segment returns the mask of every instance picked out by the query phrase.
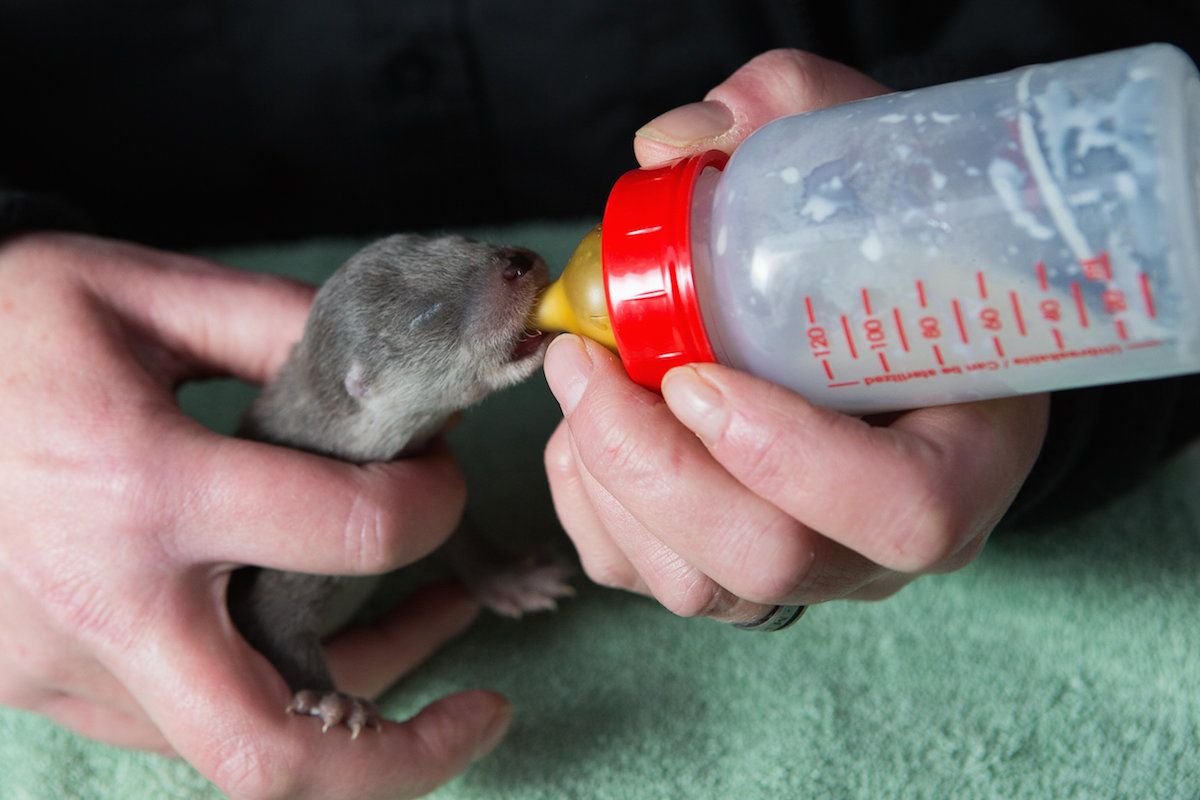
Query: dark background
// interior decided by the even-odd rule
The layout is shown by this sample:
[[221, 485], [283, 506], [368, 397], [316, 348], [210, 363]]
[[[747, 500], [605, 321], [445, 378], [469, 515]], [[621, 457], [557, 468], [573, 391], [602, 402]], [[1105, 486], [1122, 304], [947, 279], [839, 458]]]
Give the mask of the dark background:
[[611, 181], [633, 165], [633, 131], [661, 111], [698, 98], [753, 55], [776, 46], [797, 46], [852, 64], [898, 90], [1152, 41], [1174, 42], [1195, 56], [1200, 50], [1200, 13], [1191, 4], [1008, 0], [770, 2], [766, 0], [661, 0], [652, 3], [472, 0], [0, 0], [0, 188], [54, 197], [84, 215], [97, 232], [172, 246], [436, 227], [536, 218], [598, 216]]

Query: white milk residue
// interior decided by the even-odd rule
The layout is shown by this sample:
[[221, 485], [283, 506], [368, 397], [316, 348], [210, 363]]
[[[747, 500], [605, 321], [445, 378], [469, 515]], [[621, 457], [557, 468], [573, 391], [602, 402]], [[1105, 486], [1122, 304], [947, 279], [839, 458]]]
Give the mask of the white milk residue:
[[1132, 200], [1136, 198], [1137, 194], [1137, 185], [1136, 180], [1133, 175], [1128, 172], [1120, 172], [1114, 178], [1114, 184], [1117, 191], [1123, 199]]
[[828, 174], [831, 165], [821, 165], [804, 177], [805, 199], [799, 210], [801, 216], [815, 223], [823, 222], [844, 209], [850, 209], [854, 207], [856, 199], [853, 192], [849, 191], [843, 178], [837, 174]]
[[1030, 93], [1029, 85], [1035, 72], [1033, 67], [1023, 73], [1017, 83], [1016, 92], [1020, 110], [1018, 117], [1018, 127], [1022, 153], [1028, 163], [1031, 174], [1038, 189], [1041, 200], [1052, 219], [1059, 233], [1077, 259], [1083, 260], [1091, 257], [1092, 253], [1084, 236], [1080, 231], [1070, 210], [1062, 196], [1061, 190], [1051, 174], [1037, 138], [1032, 115], [1029, 110]]
[[[1095, 249], [1079, 228], [1070, 206], [1058, 188], [1072, 180], [1071, 165], [1098, 151], [1110, 152], [1125, 162], [1130, 169], [1117, 174], [1115, 185], [1121, 196], [1130, 199], [1136, 196], [1137, 177], [1153, 180], [1155, 160], [1144, 144], [1155, 139], [1143, 115], [1144, 99], [1140, 99], [1135, 84], [1126, 84], [1110, 99], [1072, 92], [1059, 80], [1051, 80], [1037, 96], [1031, 97], [1030, 86], [1035, 70], [1031, 68], [1023, 74], [1017, 85], [1017, 96], [1022, 109], [1019, 120], [1022, 149], [1047, 210], [1064, 241], [1079, 260], [1091, 258]], [[1150, 79], [1154, 74], [1140, 65], [1130, 72], [1139, 72], [1134, 81]], [[1031, 106], [1038, 111], [1037, 127], [1043, 136], [1040, 142], [1030, 110]]]
[[809, 218], [816, 222], [821, 222], [833, 215], [843, 204], [832, 201], [827, 197], [822, 195], [815, 195], [808, 198], [800, 210], [801, 215]]
[[863, 256], [872, 262], [876, 262], [880, 260], [883, 254], [883, 245], [876, 231], [872, 230], [861, 242], [859, 249]]
[[1054, 230], [1038, 222], [1036, 215], [1023, 204], [1022, 193], [1025, 181], [1025, 175], [1017, 165], [1010, 161], [998, 158], [989, 163], [988, 176], [994, 190], [1008, 212], [1014, 224], [1026, 231], [1032, 237], [1042, 242], [1054, 238]]

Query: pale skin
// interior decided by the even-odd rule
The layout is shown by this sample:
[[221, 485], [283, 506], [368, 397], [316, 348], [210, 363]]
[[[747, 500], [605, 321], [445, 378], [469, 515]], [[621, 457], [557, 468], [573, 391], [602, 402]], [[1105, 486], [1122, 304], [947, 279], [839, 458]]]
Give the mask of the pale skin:
[[[259, 384], [273, 375], [300, 334], [314, 290], [296, 282], [242, 273], [205, 261], [89, 237], [34, 233], [8, 239], [0, 252], [0, 536], [0, 703], [38, 712], [99, 741], [183, 756], [231, 798], [394, 798], [423, 795], [492, 749], [503, 735], [512, 713], [507, 700], [489, 691], [468, 691], [435, 702], [409, 721], [353, 741], [340, 730], [323, 735], [313, 720], [284, 714], [291, 693], [267, 661], [242, 642], [225, 611], [225, 586], [231, 568], [246, 563], [308, 573], [375, 574], [412, 562], [437, 547], [456, 525], [465, 498], [461, 474], [444, 446], [421, 458], [360, 466], [211, 433], [180, 414], [173, 388], [184, 379], [228, 373]], [[439, 586], [418, 593], [376, 625], [350, 629], [328, 643], [330, 665], [340, 687], [357, 695], [375, 696], [472, 622], [479, 606], [457, 587]]]
[[[660, 397], [632, 383], [609, 350], [576, 336], [559, 336], [548, 350], [544, 372], [565, 416], [546, 447], [545, 460], [557, 514], [578, 550], [586, 573], [599, 584], [653, 596], [673, 613], [736, 622], [755, 620], [776, 604], [812, 604], [839, 598], [878, 599], [889, 596], [920, 575], [958, 570], [976, 558], [1033, 466], [1045, 436], [1050, 398], [1038, 395], [917, 410], [866, 421], [815, 407], [798, 395], [715, 363], [678, 367], [665, 376]], [[848, 67], [796, 50], [777, 50], [756, 57], [697, 103], [665, 113], [637, 132], [634, 149], [643, 167], [712, 148], [731, 153], [752, 131], [775, 118], [887, 92], [886, 88]]]

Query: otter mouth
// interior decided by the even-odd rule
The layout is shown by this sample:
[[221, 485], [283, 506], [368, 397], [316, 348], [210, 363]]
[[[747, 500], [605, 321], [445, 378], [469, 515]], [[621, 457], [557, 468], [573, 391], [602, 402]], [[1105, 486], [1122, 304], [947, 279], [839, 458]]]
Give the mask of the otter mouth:
[[553, 336], [553, 334], [540, 331], [525, 330], [518, 338], [513, 348], [509, 359], [510, 363], [522, 361], [540, 354]]
[[508, 355], [508, 364], [522, 364], [521, 371], [537, 368], [532, 362], [539, 361], [554, 334], [543, 331], [537, 321], [535, 312], [541, 297], [549, 283], [549, 271], [544, 261], [534, 253], [517, 249], [508, 256], [508, 264], [503, 274], [504, 281], [516, 288], [519, 280], [522, 297], [521, 306], [524, 310], [520, 323], [514, 320], [515, 333]]

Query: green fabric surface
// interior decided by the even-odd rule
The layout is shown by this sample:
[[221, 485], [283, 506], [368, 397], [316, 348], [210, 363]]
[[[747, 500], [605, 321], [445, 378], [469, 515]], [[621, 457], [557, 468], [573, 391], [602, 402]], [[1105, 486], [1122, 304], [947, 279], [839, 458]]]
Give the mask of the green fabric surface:
[[[924, 578], [885, 603], [836, 603], [814, 608], [793, 629], [774, 635], [746, 633], [712, 621], [677, 619], [648, 600], [590, 586], [580, 573], [580, 594], [553, 613], [514, 622], [487, 616], [384, 697], [388, 715], [403, 718], [444, 693], [485, 685], [511, 697], [517, 714], [508, 738], [493, 754], [433, 795], [438, 798], [536, 799], [587, 798], [949, 798], [1200, 797], [1200, 495], [1200, 449], [1193, 447], [1165, 465], [1136, 492], [1054, 529], [1013, 531], [997, 537], [974, 565], [954, 575]], [[494, 538], [519, 548], [561, 539], [541, 467], [541, 447], [560, 416], [541, 375], [470, 412], [451, 438], [467, 472], [471, 495], [468, 513]], [[186, 764], [95, 744], [24, 711], [0, 712], [0, 798], [127, 799], [219, 797], [219, 793]], [[234, 265], [320, 280], [360, 243], [327, 241], [209, 253]], [[217, 430], [230, 431], [252, 392], [235, 382], [217, 381], [184, 389], [181, 398], [188, 412]], [[479, 237], [531, 246], [560, 266], [588, 223], [467, 231]]]

